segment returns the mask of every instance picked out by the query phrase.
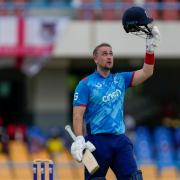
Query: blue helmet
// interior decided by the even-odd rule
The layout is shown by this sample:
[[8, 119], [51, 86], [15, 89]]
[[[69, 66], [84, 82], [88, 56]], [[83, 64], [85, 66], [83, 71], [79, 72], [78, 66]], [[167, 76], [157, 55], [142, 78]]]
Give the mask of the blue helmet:
[[149, 28], [148, 29], [148, 24], [152, 22], [153, 20], [153, 18], [148, 17], [146, 10], [141, 7], [136, 6], [130, 7], [132, 8], [127, 9], [123, 15], [122, 19], [122, 23], [124, 28], [127, 33], [132, 32], [136, 32], [141, 31], [147, 34], [150, 34], [151, 32]]

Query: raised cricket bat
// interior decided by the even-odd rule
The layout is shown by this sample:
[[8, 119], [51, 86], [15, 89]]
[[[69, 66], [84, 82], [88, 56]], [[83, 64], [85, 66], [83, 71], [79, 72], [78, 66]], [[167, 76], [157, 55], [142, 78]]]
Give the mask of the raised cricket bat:
[[[99, 168], [99, 165], [91, 152], [87, 149], [86, 148], [83, 154], [82, 162], [85, 166], [90, 174], [94, 174]], [[74, 141], [75, 141], [76, 137], [71, 128], [68, 124], [67, 126], [66, 124], [65, 129], [67, 131]]]

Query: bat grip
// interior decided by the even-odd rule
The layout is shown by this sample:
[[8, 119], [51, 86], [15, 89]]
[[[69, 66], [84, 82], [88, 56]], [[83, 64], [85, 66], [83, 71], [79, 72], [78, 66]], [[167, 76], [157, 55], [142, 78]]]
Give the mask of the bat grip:
[[66, 124], [65, 129], [69, 134], [74, 141], [76, 140], [76, 137], [74, 133], [69, 125], [67, 125]]

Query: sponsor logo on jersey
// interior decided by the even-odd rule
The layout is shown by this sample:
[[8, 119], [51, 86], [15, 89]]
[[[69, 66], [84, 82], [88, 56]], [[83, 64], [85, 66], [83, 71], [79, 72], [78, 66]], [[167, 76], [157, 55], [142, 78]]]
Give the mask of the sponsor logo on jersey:
[[118, 84], [119, 82], [119, 80], [118, 82], [115, 78], [114, 80], [114, 84]]
[[101, 88], [102, 86], [102, 84], [101, 83], [97, 83], [95, 86], [98, 88]]
[[104, 102], [108, 102], [113, 100], [120, 96], [121, 95], [121, 91], [118, 89], [115, 90], [115, 91], [106, 95], [102, 97], [102, 101]]

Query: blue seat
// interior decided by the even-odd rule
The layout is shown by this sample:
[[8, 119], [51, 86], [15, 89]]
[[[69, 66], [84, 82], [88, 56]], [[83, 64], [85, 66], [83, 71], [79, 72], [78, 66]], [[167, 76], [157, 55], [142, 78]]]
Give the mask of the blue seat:
[[175, 165], [174, 158], [175, 154], [174, 147], [173, 139], [171, 130], [169, 128], [161, 126], [162, 127], [157, 127], [154, 132], [154, 136], [156, 152], [158, 167], [161, 168], [167, 167], [171, 167]]
[[178, 167], [180, 168], [180, 128], [176, 128], [175, 131], [175, 136], [176, 148], [175, 152], [176, 150], [176, 159], [177, 161], [176, 162]]
[[148, 164], [152, 164], [153, 162], [153, 150], [151, 140], [149, 129], [146, 127], [141, 127], [143, 126], [136, 128], [136, 136], [135, 143], [134, 148], [135, 146], [135, 152], [137, 160], [140, 165]]

